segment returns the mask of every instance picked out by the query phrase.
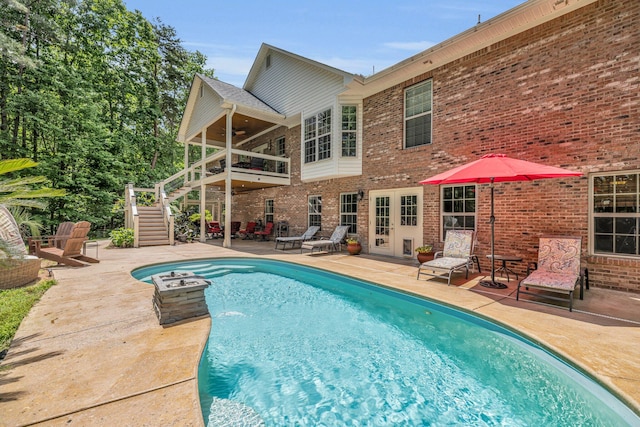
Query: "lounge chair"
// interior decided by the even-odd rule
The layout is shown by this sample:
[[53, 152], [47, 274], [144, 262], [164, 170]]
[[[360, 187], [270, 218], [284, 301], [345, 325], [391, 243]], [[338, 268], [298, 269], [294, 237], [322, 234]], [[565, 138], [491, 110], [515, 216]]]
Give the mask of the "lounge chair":
[[254, 237], [255, 230], [257, 223], [254, 221], [249, 221], [244, 229], [239, 230], [238, 233], [239, 235], [244, 236], [243, 239], [247, 239], [251, 238], [252, 240]]
[[347, 233], [349, 226], [337, 226], [333, 232], [329, 239], [313, 240], [307, 240], [301, 244], [301, 254], [303, 249], [310, 249], [312, 254], [315, 249], [322, 250], [327, 250], [328, 252], [332, 252], [337, 250], [341, 250], [341, 245], [343, 240]]
[[[553, 300], [566, 301], [566, 298], [540, 293], [528, 292], [529, 288], [533, 288], [568, 295], [569, 311], [572, 311], [573, 301], [573, 295], [576, 285], [580, 285], [579, 299], [583, 299], [585, 279], [580, 268], [581, 246], [581, 237], [569, 236], [544, 236], [540, 238], [539, 245], [538, 261], [530, 264], [527, 269], [527, 276], [519, 282], [516, 295], [518, 301], [520, 294], [526, 294]], [[587, 278], [585, 287], [589, 289]]]
[[451, 277], [454, 272], [464, 269], [466, 272], [466, 278], [468, 278], [469, 267], [472, 265], [472, 260], [474, 233], [472, 230], [447, 230], [443, 251], [435, 252], [433, 260], [421, 264], [418, 269], [417, 280], [422, 275], [431, 277], [447, 279], [447, 284], [450, 285]]
[[87, 256], [82, 253], [83, 246], [86, 240], [91, 224], [86, 221], [80, 221], [74, 225], [70, 236], [65, 245], [64, 249], [60, 249], [55, 247], [49, 247], [41, 248], [36, 240], [36, 255], [41, 258], [46, 259], [70, 266], [77, 267], [86, 266], [90, 263], [98, 263], [99, 260]]
[[28, 239], [29, 254], [34, 255], [36, 252], [36, 242], [38, 240], [41, 248], [48, 247], [55, 247], [60, 249], [64, 249], [64, 246], [71, 233], [72, 230], [75, 223], [68, 221], [67, 222], [63, 222], [58, 225], [55, 235], [48, 236], [30, 237]]
[[271, 234], [273, 230], [273, 226], [274, 226], [273, 222], [267, 222], [265, 227], [263, 230], [257, 231], [254, 232], [254, 236], [259, 236], [261, 237], [263, 241], [268, 240], [268, 238]]
[[314, 235], [318, 232], [320, 227], [316, 226], [310, 226], [302, 235], [298, 236], [284, 236], [276, 238], [275, 249], [278, 249], [278, 245], [282, 243], [282, 250], [286, 249], [287, 244], [291, 244], [292, 250], [299, 242], [301, 246], [302, 243], [313, 238]]

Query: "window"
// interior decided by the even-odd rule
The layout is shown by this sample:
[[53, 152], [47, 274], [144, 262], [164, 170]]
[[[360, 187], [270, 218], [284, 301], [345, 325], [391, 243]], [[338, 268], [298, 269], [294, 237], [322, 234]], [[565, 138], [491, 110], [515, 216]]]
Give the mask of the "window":
[[590, 184], [592, 223], [591, 230], [594, 253], [599, 254], [640, 255], [640, 171], [634, 171], [630, 173], [623, 172], [595, 175], [591, 177]]
[[445, 239], [447, 230], [475, 230], [476, 210], [476, 185], [468, 185], [464, 186], [442, 186], [442, 221], [443, 229], [442, 238]]
[[[285, 157], [286, 153], [285, 152], [285, 137], [278, 137], [275, 142], [275, 155], [281, 157]], [[276, 173], [287, 173], [286, 168], [286, 163], [278, 161], [276, 163]]]
[[304, 162], [308, 163], [329, 158], [331, 157], [331, 108], [315, 115], [306, 118], [304, 122]]
[[308, 226], [316, 226], [321, 227], [321, 211], [322, 205], [321, 196], [309, 196], [308, 201]]
[[274, 222], [274, 200], [272, 199], [266, 199], [265, 202], [264, 216], [265, 220], [265, 224], [269, 222]]
[[432, 112], [432, 82], [429, 80], [414, 86], [407, 88], [405, 92], [405, 148], [413, 147], [432, 143], [431, 142]]
[[400, 218], [402, 226], [417, 226], [418, 220], [418, 208], [417, 199], [418, 199], [416, 195], [409, 195], [405, 196], [400, 196]]
[[356, 114], [357, 110], [356, 106], [342, 106], [342, 123], [341, 127], [342, 145], [342, 157], [357, 157], [357, 116]]
[[345, 226], [349, 226], [348, 233], [353, 234], [357, 234], [357, 200], [358, 196], [357, 193], [345, 193], [340, 195], [340, 225]]

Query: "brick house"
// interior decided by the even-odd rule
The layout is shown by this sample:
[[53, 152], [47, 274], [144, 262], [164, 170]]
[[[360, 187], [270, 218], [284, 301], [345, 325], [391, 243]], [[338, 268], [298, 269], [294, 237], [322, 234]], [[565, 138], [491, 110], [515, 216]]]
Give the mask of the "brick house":
[[[640, 3], [635, 0], [531, 0], [370, 77], [357, 76], [265, 44], [261, 47], [243, 89], [196, 75], [178, 137], [185, 145], [185, 171], [178, 178], [203, 195], [198, 204], [229, 226], [231, 220], [287, 222], [290, 234], [299, 234], [310, 225], [319, 225], [326, 236], [338, 225], [350, 225], [366, 252], [397, 257], [416, 257], [412, 249], [426, 242], [440, 247], [447, 229], [468, 228], [478, 231], [477, 251], [483, 267], [489, 270], [489, 187], [485, 185], [421, 186], [419, 181], [489, 153], [503, 153], [512, 157], [583, 172], [583, 177], [496, 184], [496, 253], [522, 256], [521, 270], [537, 257], [537, 245], [540, 235], [580, 235], [583, 239], [583, 267], [588, 267], [591, 285], [640, 293]], [[188, 155], [195, 150], [200, 153], [194, 160]]]

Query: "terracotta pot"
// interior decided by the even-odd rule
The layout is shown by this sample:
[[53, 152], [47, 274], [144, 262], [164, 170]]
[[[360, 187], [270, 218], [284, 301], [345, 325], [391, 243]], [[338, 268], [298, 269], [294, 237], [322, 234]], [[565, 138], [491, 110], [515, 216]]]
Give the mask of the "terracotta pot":
[[417, 257], [418, 261], [422, 264], [423, 263], [434, 259], [434, 253], [432, 252], [427, 253], [423, 252], [419, 252], [417, 253]]
[[347, 248], [348, 252], [352, 255], [357, 255], [361, 253], [362, 247], [360, 243], [349, 243], [348, 245], [347, 243]]

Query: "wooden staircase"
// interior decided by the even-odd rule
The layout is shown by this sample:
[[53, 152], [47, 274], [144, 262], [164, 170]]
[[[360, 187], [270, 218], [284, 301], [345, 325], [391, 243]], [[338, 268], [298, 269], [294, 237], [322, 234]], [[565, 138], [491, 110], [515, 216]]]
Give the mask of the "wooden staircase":
[[139, 216], [139, 247], [150, 246], [169, 245], [168, 229], [164, 222], [161, 207], [155, 206], [138, 206], [137, 208]]

